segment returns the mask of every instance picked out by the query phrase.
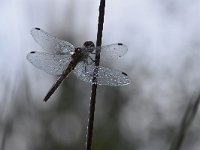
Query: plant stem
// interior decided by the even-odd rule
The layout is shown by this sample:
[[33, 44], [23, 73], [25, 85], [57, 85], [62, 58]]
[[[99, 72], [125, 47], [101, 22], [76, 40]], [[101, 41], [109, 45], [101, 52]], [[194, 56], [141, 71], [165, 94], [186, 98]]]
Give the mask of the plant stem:
[[[86, 145], [85, 149], [87, 150], [91, 150], [92, 144], [93, 131], [94, 117], [95, 108], [96, 98], [96, 94], [97, 84], [93, 84], [92, 87], [91, 96], [90, 98], [89, 113], [88, 123], [86, 137]], [[97, 37], [96, 46], [101, 46], [102, 40], [102, 35], [104, 19], [105, 9], [105, 0], [100, 0], [99, 10], [98, 27]], [[100, 58], [100, 53], [96, 53], [95, 58], [95, 66], [99, 66]], [[95, 76], [93, 77], [93, 81], [97, 80]]]
[[180, 150], [182, 144], [186, 135], [186, 133], [188, 130], [193, 121], [196, 114], [197, 113], [200, 101], [200, 93], [195, 101], [193, 101], [193, 100], [189, 103], [186, 111], [183, 117], [182, 121], [180, 125], [179, 130], [177, 134], [175, 139], [171, 145], [170, 150]]

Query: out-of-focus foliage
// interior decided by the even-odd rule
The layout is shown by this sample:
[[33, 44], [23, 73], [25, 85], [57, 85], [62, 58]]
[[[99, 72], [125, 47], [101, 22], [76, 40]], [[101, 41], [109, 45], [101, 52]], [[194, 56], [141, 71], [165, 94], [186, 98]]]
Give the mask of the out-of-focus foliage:
[[[146, 0], [122, 1], [106, 1], [106, 12], [103, 36], [103, 44], [121, 42], [127, 45], [129, 49], [128, 53], [122, 60], [105, 65], [124, 71], [130, 76], [132, 83], [125, 87], [111, 87], [99, 86], [97, 92], [97, 98], [94, 127], [93, 150], [109, 149], [114, 150], [164, 150], [169, 148], [176, 134], [189, 100], [199, 92], [200, 83], [199, 60], [200, 39], [199, 24], [200, 4], [199, 0], [189, 1], [170, 0], [164, 1]], [[96, 40], [98, 8], [98, 1], [76, 1], [56, 0], [32, 1], [19, 0], [15, 1], [0, 1], [0, 53], [0, 77], [1, 81], [0, 88], [0, 150], [62, 150], [66, 149], [75, 150], [84, 149], [91, 86], [79, 80], [71, 74], [47, 103], [41, 102], [45, 94], [56, 79], [33, 67], [25, 58], [27, 53], [33, 50], [40, 50], [29, 33], [31, 28], [40, 27], [53, 34], [70, 42], [76, 46], [81, 46], [85, 40]], [[199, 150], [200, 131], [199, 124], [199, 116], [198, 113], [186, 137], [182, 150]]]

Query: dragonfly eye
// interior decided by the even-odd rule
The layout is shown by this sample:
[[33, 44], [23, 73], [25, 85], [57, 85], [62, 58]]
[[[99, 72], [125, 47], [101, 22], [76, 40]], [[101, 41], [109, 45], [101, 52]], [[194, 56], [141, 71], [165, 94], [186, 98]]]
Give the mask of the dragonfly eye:
[[92, 41], [86, 41], [83, 45], [84, 49], [85, 47], [88, 52], [93, 52], [94, 50], [95, 45], [94, 44]]
[[86, 48], [94, 48], [95, 46], [93, 42], [91, 41], [86, 41], [83, 46]]

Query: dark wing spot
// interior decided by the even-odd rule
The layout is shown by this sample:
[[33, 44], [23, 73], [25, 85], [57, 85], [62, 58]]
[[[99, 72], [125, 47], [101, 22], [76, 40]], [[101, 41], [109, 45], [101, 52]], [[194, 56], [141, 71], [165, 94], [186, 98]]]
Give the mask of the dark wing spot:
[[40, 30], [40, 28], [35, 28], [36, 30]]
[[32, 54], [36, 52], [34, 51], [33, 51], [29, 53], [31, 53]]
[[122, 72], [123, 75], [128, 76], [125, 72]]
[[118, 43], [118, 45], [124, 45], [122, 43]]

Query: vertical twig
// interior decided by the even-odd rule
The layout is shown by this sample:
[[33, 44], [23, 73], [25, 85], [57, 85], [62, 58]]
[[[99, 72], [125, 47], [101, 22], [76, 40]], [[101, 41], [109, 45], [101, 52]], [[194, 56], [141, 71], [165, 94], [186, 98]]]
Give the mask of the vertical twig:
[[[86, 137], [86, 150], [91, 150], [92, 144], [93, 129], [94, 119], [95, 106], [96, 100], [96, 94], [97, 84], [93, 84], [92, 87], [91, 96], [90, 98], [89, 113], [88, 123]], [[104, 19], [105, 7], [105, 0], [100, 0], [99, 10], [98, 27], [97, 37], [96, 46], [101, 46], [102, 40], [102, 35]], [[100, 53], [96, 53], [95, 58], [95, 66], [99, 66], [100, 58]], [[96, 80], [96, 76], [94, 76], [93, 79], [94, 82]]]
[[170, 148], [170, 150], [180, 150], [182, 144], [186, 135], [186, 133], [188, 130], [198, 110], [199, 105], [200, 101], [200, 94], [199, 94], [196, 100], [193, 103], [193, 100], [189, 103], [186, 111], [183, 117], [182, 121], [180, 125], [179, 130], [174, 141], [173, 142]]

